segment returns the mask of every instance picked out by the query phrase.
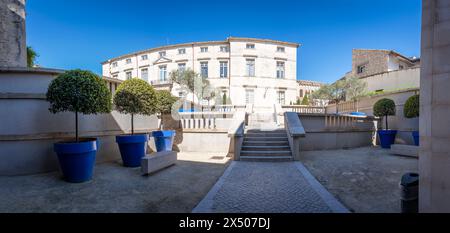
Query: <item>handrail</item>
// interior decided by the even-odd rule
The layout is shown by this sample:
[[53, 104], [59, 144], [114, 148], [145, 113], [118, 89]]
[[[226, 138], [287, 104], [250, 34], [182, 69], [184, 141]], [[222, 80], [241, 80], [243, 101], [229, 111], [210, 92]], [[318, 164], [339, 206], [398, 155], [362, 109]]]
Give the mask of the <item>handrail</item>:
[[293, 112], [286, 112], [285, 115], [285, 124], [290, 136], [295, 137], [305, 137], [306, 135], [305, 129], [304, 128], [297, 113]]

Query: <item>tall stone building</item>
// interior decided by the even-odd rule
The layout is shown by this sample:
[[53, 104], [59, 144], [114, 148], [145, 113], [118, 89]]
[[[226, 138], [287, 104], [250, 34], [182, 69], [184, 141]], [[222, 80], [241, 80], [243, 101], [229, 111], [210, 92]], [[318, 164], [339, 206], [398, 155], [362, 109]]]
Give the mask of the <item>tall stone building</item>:
[[27, 67], [26, 41], [25, 20], [25, 8], [26, 0], [0, 0], [0, 68], [11, 67]]

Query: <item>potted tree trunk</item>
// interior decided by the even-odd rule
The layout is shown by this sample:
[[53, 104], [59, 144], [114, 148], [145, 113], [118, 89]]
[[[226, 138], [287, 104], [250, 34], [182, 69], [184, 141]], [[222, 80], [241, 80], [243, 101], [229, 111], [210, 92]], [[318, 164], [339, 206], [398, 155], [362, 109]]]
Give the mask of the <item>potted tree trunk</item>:
[[[413, 95], [415, 96], [411, 96], [406, 102], [404, 108], [404, 116], [407, 118], [415, 118], [420, 116], [420, 96], [418, 95]], [[413, 131], [412, 134], [414, 141], [416, 146], [419, 146], [419, 131]]]
[[385, 123], [385, 129], [378, 130], [378, 135], [379, 135], [381, 147], [387, 149], [391, 148], [391, 145], [395, 142], [395, 138], [397, 133], [397, 130], [390, 130], [388, 124], [388, 116], [393, 116], [396, 114], [396, 110], [395, 103], [394, 101], [390, 99], [385, 98], [376, 102], [373, 108], [374, 115], [380, 117], [384, 117]]
[[141, 163], [141, 159], [146, 155], [146, 147], [149, 136], [148, 133], [143, 133], [135, 134], [134, 125], [134, 119], [135, 115], [153, 115], [156, 111], [156, 94], [152, 86], [145, 81], [140, 79], [135, 78], [126, 81], [120, 84], [114, 96], [114, 102], [115, 108], [118, 112], [131, 115], [131, 135], [120, 135], [115, 137], [119, 147], [124, 167], [139, 167]]
[[[155, 144], [157, 152], [168, 151], [172, 151], [174, 136], [175, 138], [175, 132], [171, 115], [172, 108], [177, 100], [177, 98], [171, 95], [169, 91], [162, 90], [157, 92], [157, 112], [161, 114], [161, 124], [159, 127], [160, 130], [152, 132], [152, 136], [153, 136], [155, 140]], [[164, 130], [166, 129], [172, 129], [170, 130]]]
[[65, 141], [59, 142], [54, 144], [54, 150], [57, 154], [62, 173], [66, 181], [74, 183], [79, 183], [88, 181], [92, 179], [93, 172], [96, 156], [96, 152], [98, 149], [98, 139], [94, 138], [80, 138], [78, 127], [78, 114], [85, 114], [109, 113], [111, 110], [111, 95], [104, 81], [99, 77], [90, 71], [72, 70], [59, 75], [56, 79], [53, 80], [49, 86], [46, 96], [50, 106], [49, 111], [55, 114], [59, 112], [69, 111], [74, 113], [75, 119], [75, 138]]

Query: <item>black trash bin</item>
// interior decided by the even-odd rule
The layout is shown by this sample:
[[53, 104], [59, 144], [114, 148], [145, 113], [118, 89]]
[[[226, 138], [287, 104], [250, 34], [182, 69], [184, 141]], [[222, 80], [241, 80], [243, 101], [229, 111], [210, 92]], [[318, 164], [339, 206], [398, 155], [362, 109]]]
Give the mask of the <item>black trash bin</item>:
[[402, 213], [418, 213], [418, 194], [419, 188], [418, 190], [419, 182], [419, 174], [415, 173], [406, 173], [406, 174], [402, 176], [401, 183], [400, 182], [401, 194], [401, 209]]

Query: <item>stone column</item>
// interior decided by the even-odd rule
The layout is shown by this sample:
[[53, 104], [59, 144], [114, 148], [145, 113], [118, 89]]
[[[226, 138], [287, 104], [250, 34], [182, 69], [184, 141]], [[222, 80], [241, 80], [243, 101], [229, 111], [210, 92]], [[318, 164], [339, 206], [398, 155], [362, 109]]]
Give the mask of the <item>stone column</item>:
[[423, 0], [421, 61], [420, 120], [420, 144], [419, 167], [420, 176], [419, 207], [419, 212], [450, 212], [450, 1], [446, 0]]
[[26, 39], [25, 22], [25, 4], [26, 0], [0, 0], [0, 68], [11, 67], [27, 67]]

